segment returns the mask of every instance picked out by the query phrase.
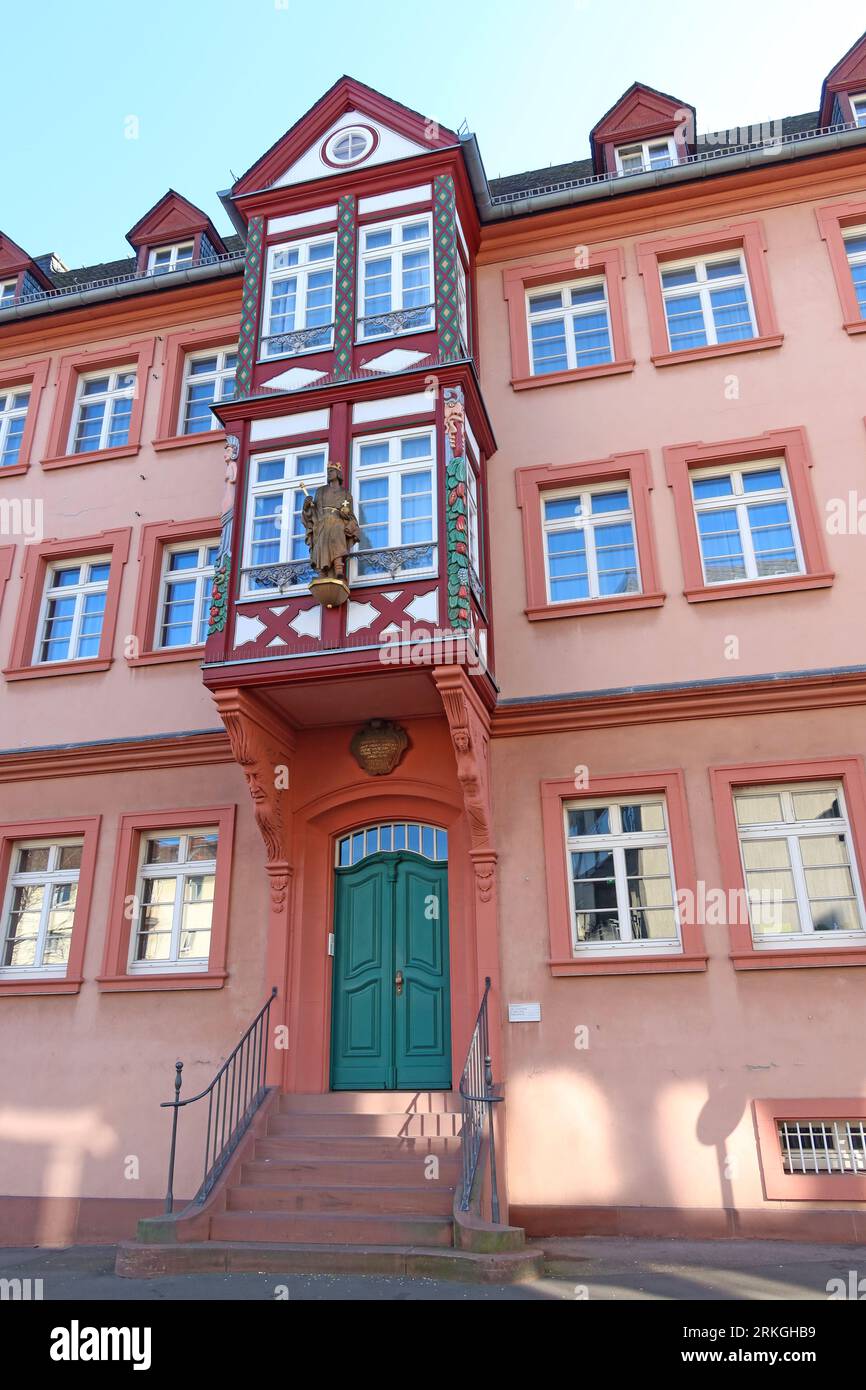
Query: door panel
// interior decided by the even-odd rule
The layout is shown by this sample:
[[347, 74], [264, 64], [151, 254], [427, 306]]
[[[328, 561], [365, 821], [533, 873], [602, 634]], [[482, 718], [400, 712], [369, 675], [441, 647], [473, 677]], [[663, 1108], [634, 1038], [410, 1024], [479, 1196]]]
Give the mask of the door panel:
[[[334, 975], [333, 980], [331, 1081], [333, 1090], [450, 1088], [450, 991], [447, 919], [447, 866], [407, 853], [387, 853], [370, 856], [352, 869], [336, 870]], [[403, 975], [402, 990], [398, 993], [395, 981], [398, 971]]]

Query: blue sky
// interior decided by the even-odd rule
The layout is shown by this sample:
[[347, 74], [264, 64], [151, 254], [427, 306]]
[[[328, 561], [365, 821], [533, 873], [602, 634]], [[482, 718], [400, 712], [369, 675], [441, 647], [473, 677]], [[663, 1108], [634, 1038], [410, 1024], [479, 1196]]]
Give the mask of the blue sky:
[[[589, 128], [634, 79], [643, 80], [697, 106], [698, 129], [723, 129], [816, 109], [822, 78], [866, 26], [862, 0], [836, 0], [817, 9], [813, 0], [732, 0], [702, 6], [689, 0], [484, 0], [374, 0], [318, 0], [154, 0], [135, 6], [112, 0], [43, 0], [16, 8], [14, 58], [3, 63], [0, 109], [7, 173], [0, 227], [34, 255], [53, 250], [71, 267], [128, 255], [125, 233], [170, 185], [209, 212], [221, 232], [231, 230], [215, 194], [230, 184], [345, 71], [452, 128], [465, 120], [478, 137], [489, 177], [587, 156]], [[138, 139], [125, 138], [130, 115], [138, 118]]]

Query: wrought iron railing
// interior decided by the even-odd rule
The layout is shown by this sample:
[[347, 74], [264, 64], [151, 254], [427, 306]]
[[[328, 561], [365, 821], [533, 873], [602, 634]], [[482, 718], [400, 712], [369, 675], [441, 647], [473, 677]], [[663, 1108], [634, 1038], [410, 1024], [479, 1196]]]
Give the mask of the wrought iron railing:
[[431, 304], [366, 316], [358, 318], [358, 339], [365, 342], [383, 336], [393, 336], [405, 332], [434, 327], [435, 304]]
[[277, 993], [276, 987], [208, 1086], [197, 1095], [180, 1100], [183, 1062], [176, 1062], [175, 1099], [161, 1103], [161, 1108], [173, 1108], [168, 1178], [165, 1212], [172, 1215], [174, 1202], [173, 1190], [177, 1140], [178, 1114], [182, 1108], [208, 1098], [207, 1129], [204, 1152], [204, 1167], [202, 1183], [185, 1211], [202, 1204], [214, 1187], [267, 1093], [265, 1082], [271, 1004]]
[[267, 357], [286, 356], [318, 349], [323, 351], [328, 350], [333, 346], [333, 338], [334, 322], [328, 324], [274, 334], [262, 337], [262, 355]]
[[[417, 572], [423, 578], [436, 568], [437, 545], [432, 541], [381, 548], [354, 550], [349, 553], [350, 569], [349, 579], [353, 584], [373, 583], [388, 578], [392, 580], [396, 577], [413, 578]], [[307, 586], [316, 574], [308, 559], [250, 566], [244, 568], [244, 591], [248, 597], [254, 595], [256, 590], [285, 592], [289, 589]]]
[[462, 1105], [460, 1210], [468, 1212], [484, 1139], [484, 1130], [487, 1125], [491, 1212], [493, 1222], [499, 1224], [500, 1212], [496, 1167], [493, 1106], [504, 1098], [494, 1087], [489, 1046], [488, 1001], [492, 980], [488, 977], [459, 1086]]

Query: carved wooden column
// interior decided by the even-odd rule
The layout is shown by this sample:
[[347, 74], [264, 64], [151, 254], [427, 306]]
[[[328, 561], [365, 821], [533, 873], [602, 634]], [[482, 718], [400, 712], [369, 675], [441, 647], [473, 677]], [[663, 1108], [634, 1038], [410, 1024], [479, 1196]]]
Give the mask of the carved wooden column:
[[[279, 1024], [288, 1024], [288, 995], [292, 948], [292, 882], [291, 841], [292, 823], [290, 781], [295, 744], [294, 731], [266, 701], [254, 693], [233, 688], [214, 692], [214, 699], [227, 730], [235, 758], [245, 774], [253, 805], [254, 816], [266, 850], [265, 868], [269, 881], [269, 917], [266, 958], [266, 989], [277, 986], [278, 996], [271, 1011], [272, 1030]], [[273, 1036], [268, 1051], [268, 1082], [281, 1085], [284, 1052], [273, 1052]]]
[[470, 855], [474, 872], [477, 980], [476, 996], [479, 1003], [486, 975], [491, 977], [490, 1036], [495, 1071], [502, 1080], [502, 1062], [499, 990], [499, 952], [496, 873], [497, 855], [494, 844], [489, 744], [490, 740], [490, 714], [462, 666], [434, 668], [433, 678], [442, 698], [457, 762], [457, 772], [470, 832]]

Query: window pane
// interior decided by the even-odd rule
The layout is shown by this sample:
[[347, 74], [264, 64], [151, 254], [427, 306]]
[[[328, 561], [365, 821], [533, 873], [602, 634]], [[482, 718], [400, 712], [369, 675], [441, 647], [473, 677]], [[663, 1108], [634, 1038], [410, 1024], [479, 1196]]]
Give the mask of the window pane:
[[178, 862], [180, 841], [178, 836], [148, 838], [146, 846], [145, 860], [146, 864], [161, 864]]
[[737, 821], [742, 825], [769, 823], [777, 823], [782, 820], [781, 799], [779, 795], [774, 793], [748, 793], [734, 797]]
[[838, 791], [834, 789], [794, 792], [793, 799], [795, 816], [799, 820], [815, 820], [832, 818], [836, 819], [841, 818], [841, 810]]
[[622, 828], [624, 833], [661, 831], [665, 829], [664, 809], [662, 803], [650, 803], [637, 805], [625, 805], [621, 807]]
[[582, 836], [605, 834], [610, 834], [610, 807], [570, 807], [567, 812], [568, 820], [568, 836], [572, 838]]
[[60, 846], [57, 867], [61, 870], [72, 870], [81, 868], [83, 848], [81, 844]]

